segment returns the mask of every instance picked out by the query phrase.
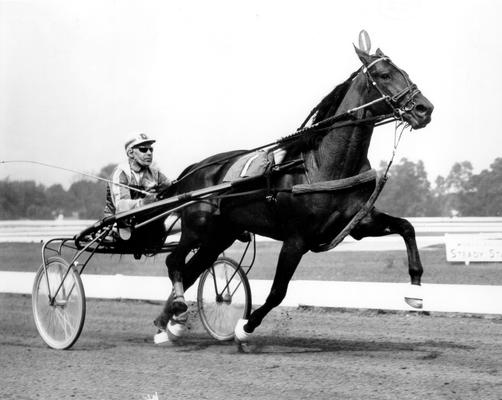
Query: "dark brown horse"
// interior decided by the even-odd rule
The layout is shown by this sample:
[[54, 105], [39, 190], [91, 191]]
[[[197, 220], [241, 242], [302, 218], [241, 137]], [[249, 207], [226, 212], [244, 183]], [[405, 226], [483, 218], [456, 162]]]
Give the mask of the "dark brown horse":
[[[414, 129], [424, 128], [430, 121], [433, 106], [420, 92], [405, 73], [379, 50], [373, 55], [356, 47], [356, 52], [363, 64], [349, 79], [334, 89], [312, 112], [312, 128], [305, 129], [282, 146], [286, 154], [280, 165], [295, 165], [279, 173], [269, 174], [266, 179], [242, 183], [247, 195], [211, 200], [189, 206], [182, 211], [182, 233], [179, 245], [167, 258], [166, 262], [173, 285], [173, 293], [155, 323], [161, 330], [172, 329], [179, 336], [181, 329], [172, 328], [177, 324], [182, 327], [187, 309], [183, 292], [194, 283], [202, 272], [212, 264], [221, 252], [228, 248], [244, 230], [283, 242], [271, 290], [264, 304], [252, 312], [248, 320], [238, 324], [235, 336], [240, 340], [247, 340], [270, 310], [279, 305], [286, 295], [288, 285], [303, 255], [310, 250], [321, 250], [335, 238], [367, 202], [375, 188], [376, 179], [368, 179], [334, 190], [330, 190], [330, 183], [358, 176], [371, 177], [371, 168], [367, 155], [375, 123], [389, 116], [407, 123]], [[390, 216], [371, 207], [366, 215], [349, 233], [357, 240], [368, 236], [401, 235], [406, 244], [412, 286], [420, 286], [423, 269], [417, 248], [414, 229], [407, 220]], [[181, 174], [174, 188], [178, 194], [219, 184], [232, 163], [246, 151], [236, 151], [214, 156], [190, 167]], [[195, 255], [186, 263], [187, 254], [194, 249], [198, 249]], [[292, 186], [306, 188], [306, 191], [291, 191]], [[289, 162], [301, 160], [303, 164]]]

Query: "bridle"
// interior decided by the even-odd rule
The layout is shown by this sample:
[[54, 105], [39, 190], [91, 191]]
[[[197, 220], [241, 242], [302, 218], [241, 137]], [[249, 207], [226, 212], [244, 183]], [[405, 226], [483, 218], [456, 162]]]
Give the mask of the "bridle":
[[[389, 57], [383, 56], [376, 59], [367, 65], [363, 65], [361, 70], [367, 78], [368, 86], [375, 88], [381, 97], [377, 99], [349, 111], [350, 112], [354, 112], [365, 108], [378, 102], [385, 101], [392, 110], [394, 117], [399, 120], [402, 120], [404, 114], [413, 110], [416, 105], [415, 100], [420, 91], [415, 84], [411, 83], [404, 72], [391, 61]], [[386, 61], [392, 67], [399, 72], [407, 84], [406, 87], [394, 95], [389, 94], [379, 86], [369, 70], [378, 63]]]
[[[416, 105], [416, 97], [420, 92], [416, 85], [410, 82], [404, 71], [398, 67], [386, 56], [381, 56], [367, 65], [363, 65], [353, 79], [354, 80], [359, 76], [361, 72], [365, 75], [368, 89], [374, 88], [379, 93], [380, 97], [348, 110], [342, 114], [328, 117], [314, 124], [307, 127], [307, 123], [313, 118], [317, 110], [315, 107], [304, 121], [295, 134], [302, 133], [306, 130], [310, 130], [317, 127], [326, 125], [326, 123], [332, 123], [331, 128], [336, 127], [338, 122], [349, 119], [352, 120], [348, 124], [355, 125], [369, 123], [374, 123], [376, 127], [393, 121], [404, 123], [403, 115], [413, 110]], [[388, 93], [379, 86], [369, 70], [378, 63], [384, 61], [389, 64], [400, 73], [407, 84], [406, 87], [394, 95]], [[357, 118], [356, 113], [382, 101], [386, 102], [392, 111], [390, 114], [374, 116], [369, 118]], [[341, 125], [348, 125], [345, 122]]]

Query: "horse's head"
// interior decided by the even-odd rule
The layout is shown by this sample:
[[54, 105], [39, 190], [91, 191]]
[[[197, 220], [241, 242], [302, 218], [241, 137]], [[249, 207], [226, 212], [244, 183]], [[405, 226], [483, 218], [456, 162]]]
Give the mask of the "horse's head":
[[379, 48], [374, 55], [369, 55], [369, 46], [363, 46], [363, 50], [354, 46], [357, 54], [363, 63], [362, 72], [366, 77], [369, 94], [368, 102], [380, 99], [383, 101], [376, 101], [371, 107], [376, 114], [384, 114], [390, 111], [398, 118], [403, 120], [410, 124], [413, 129], [417, 129], [425, 127], [431, 120], [431, 115], [434, 107], [430, 101], [419, 91], [417, 87], [410, 79], [407, 73], [397, 67]]

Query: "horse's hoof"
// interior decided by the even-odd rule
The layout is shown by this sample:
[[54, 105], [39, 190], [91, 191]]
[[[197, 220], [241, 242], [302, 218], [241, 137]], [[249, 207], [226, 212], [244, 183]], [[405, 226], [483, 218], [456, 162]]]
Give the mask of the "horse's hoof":
[[183, 336], [186, 330], [186, 325], [185, 323], [181, 323], [171, 320], [170, 320], [167, 325], [167, 329], [166, 329], [169, 340], [173, 341], [177, 340]]
[[404, 299], [407, 304], [413, 308], [418, 309], [422, 309], [423, 307], [423, 299], [422, 290], [421, 286], [412, 284], [410, 288], [409, 287], [408, 292]]
[[166, 329], [170, 340], [174, 341], [178, 339], [184, 335], [186, 329], [186, 325], [188, 318], [188, 310], [177, 315], [173, 315], [169, 321]]
[[244, 329], [244, 325], [247, 324], [248, 320], [240, 319], [239, 319], [234, 330], [235, 340], [238, 343], [243, 343], [247, 342], [251, 339], [252, 335], [252, 333], [247, 333]]
[[154, 335], [154, 344], [162, 344], [170, 341], [168, 334], [165, 330], [159, 330], [159, 332], [158, 333]]

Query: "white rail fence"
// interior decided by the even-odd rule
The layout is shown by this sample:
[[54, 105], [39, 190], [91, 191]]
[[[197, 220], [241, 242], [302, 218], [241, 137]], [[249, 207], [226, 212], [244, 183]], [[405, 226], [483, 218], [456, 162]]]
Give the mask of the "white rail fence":
[[[343, 308], [396, 310], [406, 311], [415, 310], [404, 301], [404, 297], [410, 297], [410, 283], [338, 282], [294, 280], [290, 284], [287, 295], [280, 305], [294, 307], [303, 306]], [[502, 286], [425, 284], [420, 289], [419, 297], [423, 298], [423, 310], [435, 312], [451, 312], [475, 314], [502, 314]], [[171, 292], [171, 283], [167, 277], [130, 276], [120, 275], [87, 275], [82, 275], [86, 296], [90, 298], [121, 299], [136, 299], [156, 301], [165, 301]], [[19, 272], [0, 272], [0, 293], [10, 293], [31, 294], [35, 273]], [[253, 305], [263, 304], [269, 292], [272, 280], [250, 280]], [[186, 292], [186, 300], [196, 301], [196, 284]]]

